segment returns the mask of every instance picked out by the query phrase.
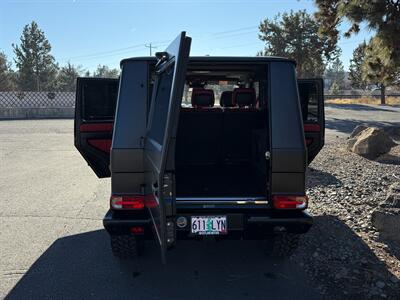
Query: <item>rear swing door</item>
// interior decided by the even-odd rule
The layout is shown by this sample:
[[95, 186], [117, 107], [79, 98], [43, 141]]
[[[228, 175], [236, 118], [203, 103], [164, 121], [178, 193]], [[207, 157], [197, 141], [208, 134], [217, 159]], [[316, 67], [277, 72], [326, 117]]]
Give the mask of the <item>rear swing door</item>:
[[325, 130], [324, 104], [323, 87], [323, 80], [319, 78], [317, 79], [298, 79], [298, 88], [303, 120], [305, 137], [308, 156], [308, 165], [313, 160], [322, 148], [324, 144]]
[[156, 54], [158, 61], [155, 67], [156, 76], [153, 89], [147, 132], [145, 139], [145, 151], [144, 155], [145, 171], [145, 184], [146, 206], [148, 207], [153, 223], [156, 236], [156, 240], [160, 247], [161, 251], [162, 260], [165, 264], [166, 258], [166, 250], [175, 243], [175, 229], [174, 216], [175, 212], [174, 197], [171, 174], [165, 173], [168, 150], [171, 140], [176, 134], [179, 110], [181, 104], [185, 81], [186, 68], [189, 56], [191, 39], [182, 32], [168, 47], [165, 51]]
[[99, 178], [110, 177], [109, 165], [110, 161], [110, 152], [112, 137], [115, 110], [117, 99], [119, 83], [119, 79], [103, 78], [77, 78], [77, 84], [75, 110], [74, 135], [74, 142], [75, 146], [95, 173]]

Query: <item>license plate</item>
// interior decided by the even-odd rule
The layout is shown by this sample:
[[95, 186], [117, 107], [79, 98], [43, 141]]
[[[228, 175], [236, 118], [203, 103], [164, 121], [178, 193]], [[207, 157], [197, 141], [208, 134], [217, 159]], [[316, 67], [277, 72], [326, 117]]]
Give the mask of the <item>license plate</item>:
[[227, 216], [192, 216], [191, 221], [191, 233], [198, 235], [214, 235], [227, 234]]

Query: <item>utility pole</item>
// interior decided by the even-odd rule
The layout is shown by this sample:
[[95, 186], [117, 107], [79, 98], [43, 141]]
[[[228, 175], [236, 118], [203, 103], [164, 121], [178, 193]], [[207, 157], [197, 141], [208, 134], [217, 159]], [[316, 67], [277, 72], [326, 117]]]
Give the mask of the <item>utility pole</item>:
[[158, 47], [152, 46], [152, 43], [148, 43], [150, 44], [145, 44], [145, 47], [148, 48], [149, 48], [150, 56], [152, 56], [152, 49], [156, 49]]

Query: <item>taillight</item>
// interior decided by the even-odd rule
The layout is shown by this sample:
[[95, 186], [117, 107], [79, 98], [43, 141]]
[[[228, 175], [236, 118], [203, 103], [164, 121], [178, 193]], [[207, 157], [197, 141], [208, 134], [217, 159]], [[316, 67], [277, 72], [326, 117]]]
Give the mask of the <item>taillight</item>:
[[144, 227], [140, 226], [134, 226], [136, 227], [131, 227], [130, 230], [133, 234], [139, 235], [144, 233]]
[[128, 209], [139, 210], [144, 208], [144, 195], [126, 196], [116, 195], [112, 195], [110, 198], [110, 205], [112, 209]]
[[274, 208], [279, 209], [304, 209], [307, 207], [308, 201], [308, 197], [306, 196], [289, 196], [275, 195], [277, 196], [273, 196], [273, 200]]

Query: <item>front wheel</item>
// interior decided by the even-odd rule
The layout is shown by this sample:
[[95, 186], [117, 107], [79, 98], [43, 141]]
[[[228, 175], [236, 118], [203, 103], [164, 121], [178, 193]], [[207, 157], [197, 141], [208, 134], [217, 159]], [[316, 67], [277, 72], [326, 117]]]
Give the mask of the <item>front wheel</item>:
[[111, 235], [110, 237], [111, 245], [111, 249], [114, 256], [120, 259], [128, 259], [137, 257], [143, 254], [144, 250], [144, 240], [138, 240], [135, 236], [131, 235]]
[[280, 258], [288, 258], [294, 253], [297, 248], [299, 244], [300, 234], [284, 233], [283, 234], [275, 235], [266, 241], [267, 254], [273, 257]]

